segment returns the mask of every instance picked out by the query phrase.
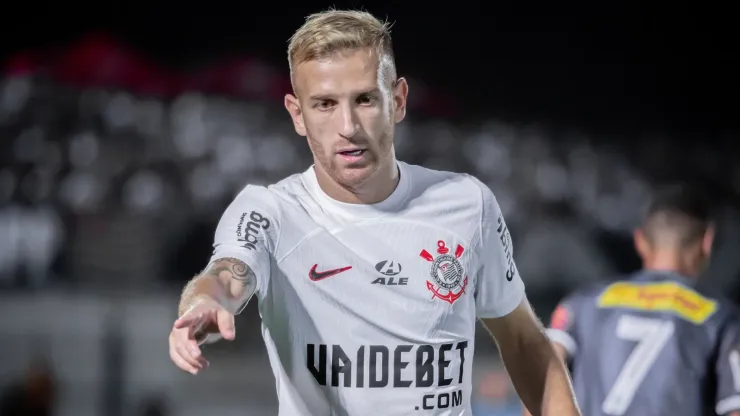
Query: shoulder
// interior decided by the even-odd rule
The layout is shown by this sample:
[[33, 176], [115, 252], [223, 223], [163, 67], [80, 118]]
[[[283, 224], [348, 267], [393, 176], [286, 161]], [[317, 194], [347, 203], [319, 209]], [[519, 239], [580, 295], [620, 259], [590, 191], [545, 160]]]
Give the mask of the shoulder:
[[264, 215], [277, 213], [279, 209], [274, 193], [266, 186], [249, 184], [244, 187], [235, 197], [231, 203], [229, 209], [248, 212], [252, 210], [262, 210]]
[[711, 313], [703, 324], [714, 335], [720, 340], [727, 336], [734, 338], [740, 338], [740, 308], [728, 297], [721, 292], [721, 289], [700, 283], [695, 290], [698, 295], [693, 300], [695, 305], [700, 305], [700, 309]]
[[[604, 283], [594, 283], [580, 288], [572, 292], [560, 301], [550, 316], [549, 328], [552, 330], [569, 331], [574, 330], [576, 326], [589, 325], [583, 322], [583, 318], [592, 315], [592, 310], [596, 308], [596, 300], [608, 285]], [[559, 337], [556, 341], [562, 341]]]
[[233, 204], [248, 206], [259, 206], [266, 210], [279, 211], [282, 206], [289, 203], [302, 195], [306, 193], [301, 174], [294, 174], [283, 179], [273, 184], [266, 185], [248, 184], [238, 193], [234, 200]]
[[628, 280], [623, 277], [614, 280], [594, 282], [580, 287], [564, 297], [560, 304], [572, 308], [580, 308], [587, 305], [591, 305], [595, 308], [599, 298], [601, 297], [603, 293], [609, 289], [612, 285], [627, 282]]
[[452, 188], [457, 188], [461, 187], [467, 190], [480, 189], [484, 188], [488, 191], [488, 187], [483, 184], [476, 178], [470, 174], [432, 169], [417, 165], [408, 164], [404, 162], [399, 162], [402, 168], [402, 172], [407, 173], [412, 179], [415, 185], [425, 188], [436, 186], [446, 190]]
[[723, 293], [721, 289], [699, 281], [692, 289], [703, 297], [712, 301], [716, 304], [716, 309], [728, 315], [737, 316], [740, 314], [740, 308]]
[[723, 326], [729, 325], [734, 326], [740, 326], [740, 308], [726, 296], [718, 293], [714, 298], [717, 306], [717, 319], [724, 324]]
[[399, 162], [402, 166], [404, 172], [410, 176], [412, 184], [412, 198], [417, 199], [431, 199], [437, 201], [447, 201], [452, 204], [459, 203], [478, 207], [495, 202], [495, 198], [492, 191], [476, 177], [470, 174], [438, 170], [431, 169], [416, 165]]
[[262, 221], [277, 226], [281, 221], [285, 205], [294, 200], [300, 184], [300, 175], [292, 175], [274, 184], [266, 185], [248, 184], [236, 195], [227, 208], [223, 218], [239, 222], [250, 221]]
[[271, 186], [267, 186], [250, 184], [245, 186], [234, 198], [228, 206], [221, 217], [216, 232], [216, 243], [221, 245], [236, 244], [249, 250], [255, 250], [261, 241], [273, 251], [282, 233], [283, 213], [279, 199]]
[[307, 191], [303, 178], [306, 172], [293, 174], [265, 188], [277, 197], [299, 196], [305, 194]]

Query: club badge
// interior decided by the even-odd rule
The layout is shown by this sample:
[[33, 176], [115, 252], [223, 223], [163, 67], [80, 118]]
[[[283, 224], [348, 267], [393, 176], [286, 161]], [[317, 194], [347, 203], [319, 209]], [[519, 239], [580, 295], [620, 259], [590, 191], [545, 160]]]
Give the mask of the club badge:
[[448, 303], [452, 304], [460, 298], [465, 292], [468, 282], [468, 278], [465, 274], [463, 267], [459, 259], [465, 251], [464, 247], [458, 244], [453, 255], [442, 239], [437, 242], [437, 256], [435, 257], [425, 249], [421, 251], [420, 256], [431, 263], [430, 275], [431, 279], [426, 282], [427, 289], [432, 293], [432, 298], [437, 298]]

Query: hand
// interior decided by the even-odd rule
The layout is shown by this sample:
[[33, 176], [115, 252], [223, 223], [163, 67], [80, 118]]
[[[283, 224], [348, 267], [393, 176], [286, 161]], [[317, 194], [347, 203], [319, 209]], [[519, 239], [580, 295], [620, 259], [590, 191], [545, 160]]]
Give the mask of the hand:
[[173, 362], [181, 369], [195, 375], [202, 369], [206, 368], [209, 363], [202, 355], [200, 345], [206, 342], [213, 342], [220, 338], [232, 341], [235, 337], [234, 315], [211, 298], [199, 300], [175, 322], [169, 337], [170, 355]]

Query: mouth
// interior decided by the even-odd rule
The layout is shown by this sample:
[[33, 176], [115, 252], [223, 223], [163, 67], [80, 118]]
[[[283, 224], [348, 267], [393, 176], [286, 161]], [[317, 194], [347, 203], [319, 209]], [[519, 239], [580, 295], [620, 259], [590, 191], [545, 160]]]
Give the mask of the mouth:
[[359, 149], [356, 148], [352, 149], [347, 149], [339, 151], [338, 154], [340, 156], [346, 161], [350, 163], [355, 163], [360, 161], [365, 157], [363, 156], [367, 153], [367, 149]]
[[341, 155], [347, 157], [354, 157], [361, 156], [365, 153], [366, 149], [352, 149], [350, 150], [346, 150], [338, 152]]

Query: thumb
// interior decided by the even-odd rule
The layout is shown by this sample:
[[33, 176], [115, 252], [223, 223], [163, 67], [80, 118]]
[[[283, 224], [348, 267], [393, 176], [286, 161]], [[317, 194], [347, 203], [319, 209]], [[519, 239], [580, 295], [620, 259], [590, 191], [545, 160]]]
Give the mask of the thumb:
[[223, 309], [220, 309], [217, 314], [217, 322], [220, 334], [225, 339], [230, 341], [235, 338], [235, 332], [234, 315]]

